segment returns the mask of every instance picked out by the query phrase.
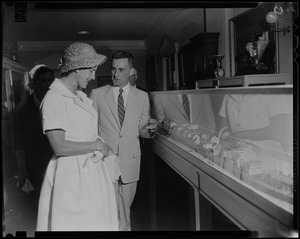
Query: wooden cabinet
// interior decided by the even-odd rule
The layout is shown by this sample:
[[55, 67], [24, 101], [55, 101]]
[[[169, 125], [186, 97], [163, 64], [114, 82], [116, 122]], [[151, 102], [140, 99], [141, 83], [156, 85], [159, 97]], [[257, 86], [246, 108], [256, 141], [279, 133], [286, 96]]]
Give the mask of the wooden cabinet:
[[181, 66], [179, 67], [182, 71], [180, 75], [180, 82], [182, 82], [181, 88], [186, 88], [191, 89], [195, 88], [195, 81], [198, 80], [210, 79], [214, 77], [215, 61], [213, 55], [218, 55], [218, 44], [219, 32], [214, 32], [212, 33], [201, 33], [191, 38], [189, 43], [182, 47], [179, 53], [181, 60]]

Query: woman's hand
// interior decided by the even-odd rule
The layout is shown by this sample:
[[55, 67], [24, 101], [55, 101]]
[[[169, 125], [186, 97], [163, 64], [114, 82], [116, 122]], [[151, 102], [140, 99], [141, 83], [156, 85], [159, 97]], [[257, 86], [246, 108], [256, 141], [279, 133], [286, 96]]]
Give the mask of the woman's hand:
[[104, 157], [107, 157], [112, 151], [110, 147], [100, 139], [98, 139], [96, 140], [97, 146], [97, 150], [101, 151], [103, 153]]

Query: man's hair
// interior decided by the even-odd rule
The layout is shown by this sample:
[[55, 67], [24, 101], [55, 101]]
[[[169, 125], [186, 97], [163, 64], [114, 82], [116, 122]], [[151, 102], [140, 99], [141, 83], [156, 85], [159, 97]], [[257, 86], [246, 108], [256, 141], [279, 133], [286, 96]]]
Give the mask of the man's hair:
[[128, 52], [124, 51], [119, 51], [115, 52], [112, 56], [112, 60], [117, 59], [128, 59], [128, 61], [132, 68], [133, 66], [133, 62], [134, 58], [132, 54]]

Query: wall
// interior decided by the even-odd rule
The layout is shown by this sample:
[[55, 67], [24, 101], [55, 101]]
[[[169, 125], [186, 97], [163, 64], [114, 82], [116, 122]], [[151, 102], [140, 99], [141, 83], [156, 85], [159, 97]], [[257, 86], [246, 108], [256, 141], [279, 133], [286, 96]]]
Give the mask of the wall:
[[[225, 71], [225, 76], [229, 76], [230, 72], [229, 63], [229, 29], [228, 22], [231, 18], [248, 10], [250, 8], [208, 8], [206, 10], [207, 22], [207, 32], [220, 32], [219, 41], [219, 54], [225, 54], [222, 64]], [[171, 36], [177, 43], [178, 41], [180, 47], [189, 42], [189, 39], [199, 33], [204, 31], [203, 20], [203, 9], [191, 9], [189, 10], [184, 10], [178, 18], [172, 19], [177, 22], [164, 23], [163, 27], [166, 28], [166, 34]], [[8, 48], [17, 55], [19, 62], [23, 64], [29, 69], [35, 64], [45, 60], [51, 64], [55, 68], [59, 61], [59, 56], [63, 48], [58, 51], [56, 50], [46, 51], [39, 48], [29, 51], [23, 49], [19, 47], [17, 52], [15, 44], [16, 40], [12, 34], [3, 36], [4, 42], [4, 51]], [[129, 47], [126, 45], [120, 49], [127, 49], [137, 54], [136, 67], [138, 71], [139, 78], [137, 83], [139, 87], [144, 88], [146, 87], [146, 71], [145, 60], [152, 56], [157, 55], [157, 50], [162, 39], [161, 36], [154, 35], [146, 45], [138, 49]], [[293, 67], [292, 62], [293, 51], [292, 36], [292, 31], [284, 36], [281, 32], [279, 35], [279, 73], [290, 73], [292, 78]], [[109, 64], [106, 63], [101, 71], [97, 71], [97, 76], [104, 76], [110, 74]], [[4, 32], [14, 32], [9, 30], [9, 24], [4, 24]], [[112, 48], [106, 48], [102, 50], [107, 53], [108, 56], [112, 54], [112, 50], [105, 51]], [[174, 25], [179, 27], [180, 29], [175, 35], [175, 30], [172, 30]], [[11, 18], [13, 18], [13, 12], [9, 12], [5, 14], [11, 14]], [[148, 52], [145, 51], [149, 45]], [[4, 52], [6, 54], [10, 54], [10, 52]], [[285, 26], [285, 24], [281, 24], [281, 26]]]
[[[107, 76], [111, 76], [111, 56], [113, 52], [119, 50], [123, 50], [131, 52], [135, 58], [134, 62], [134, 66], [138, 71], [138, 76], [137, 86], [141, 88], [146, 88], [146, 67], [145, 63], [146, 55], [146, 50], [143, 44], [140, 42], [135, 42], [135, 47], [129, 47], [131, 41], [125, 42], [127, 41], [118, 42], [118, 46], [111, 40], [111, 46], [104, 46], [97, 42], [98, 43], [90, 42], [95, 47], [96, 51], [108, 57], [107, 61], [102, 65], [98, 69], [95, 76], [96, 80], [90, 82], [85, 92], [89, 94], [92, 88], [100, 86], [99, 77]], [[27, 69], [31, 69], [34, 65], [39, 64], [45, 64], [55, 71], [55, 76], [58, 77], [60, 72], [57, 69], [64, 48], [69, 45], [69, 42], [56, 42], [46, 43], [40, 42], [33, 44], [26, 44], [21, 42], [19, 45], [19, 51], [18, 55], [20, 63], [22, 63]], [[138, 43], [141, 45], [138, 47]]]
[[[219, 44], [219, 54], [224, 54], [223, 67], [225, 69], [225, 73], [226, 77], [230, 76], [229, 72], [230, 70], [229, 65], [229, 28], [228, 21], [232, 18], [250, 9], [251, 8], [235, 8], [231, 9], [209, 9], [209, 14], [207, 14], [212, 19], [208, 19], [209, 24], [208, 27], [208, 31], [220, 31]], [[292, 21], [291, 17], [283, 19], [279, 18], [278, 23], [278, 27], [282, 28], [288, 25], [292, 28], [290, 33], [286, 33], [286, 36], [281, 33], [277, 34], [278, 36], [278, 73], [290, 73], [290, 84], [293, 84], [293, 50], [295, 47], [293, 44], [293, 25], [289, 23], [293, 22]], [[219, 16], [218, 18], [214, 18], [211, 16]], [[215, 19], [215, 21], [215, 22], [211, 20]], [[224, 11], [224, 13], [221, 12]]]
[[293, 51], [296, 47], [293, 44], [293, 38], [294, 34], [293, 33], [295, 29], [293, 29], [293, 24], [289, 23], [293, 21], [290, 19], [286, 20], [282, 19], [279, 18], [278, 23], [278, 28], [281, 29], [289, 25], [291, 27], [291, 31], [290, 32], [285, 34], [284, 36], [282, 32], [281, 32], [277, 34], [278, 38], [278, 48], [279, 56], [278, 54], [279, 61], [278, 65], [279, 69], [279, 73], [290, 73], [290, 83], [293, 84], [293, 62], [294, 64], [293, 57]]

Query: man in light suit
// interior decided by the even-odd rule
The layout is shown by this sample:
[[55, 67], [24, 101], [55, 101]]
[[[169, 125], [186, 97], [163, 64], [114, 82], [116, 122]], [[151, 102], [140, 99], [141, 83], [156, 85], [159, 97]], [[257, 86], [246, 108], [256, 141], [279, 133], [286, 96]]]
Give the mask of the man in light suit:
[[208, 133], [212, 135], [216, 132], [216, 125], [215, 118], [211, 101], [210, 96], [206, 94], [190, 94], [186, 93], [189, 104], [189, 116], [186, 111], [185, 112], [183, 101], [181, 97], [186, 92], [182, 91], [178, 93], [171, 93], [165, 94], [157, 93], [152, 95], [153, 103], [153, 111], [156, 119], [160, 122], [167, 118], [169, 120], [174, 122], [178, 124], [189, 124], [198, 125], [199, 129], [202, 129]]
[[[137, 182], [139, 180], [141, 157], [141, 153], [139, 137], [148, 138], [154, 137], [155, 131], [150, 124], [150, 109], [149, 98], [147, 93], [134, 87], [129, 83], [130, 77], [134, 74], [133, 61], [133, 57], [131, 53], [120, 51], [112, 55], [112, 76], [113, 86], [108, 85], [92, 90], [90, 98], [94, 101], [94, 107], [98, 113], [98, 124], [99, 133], [111, 148], [114, 154], [119, 154], [121, 175], [119, 181], [118, 201], [120, 221], [120, 230], [131, 231], [130, 218], [130, 208], [136, 192]], [[125, 118], [120, 113], [120, 104], [125, 106]], [[120, 94], [124, 97], [122, 103], [119, 102]], [[124, 92], [119, 92], [121, 88]]]

